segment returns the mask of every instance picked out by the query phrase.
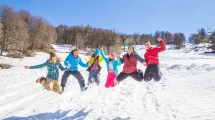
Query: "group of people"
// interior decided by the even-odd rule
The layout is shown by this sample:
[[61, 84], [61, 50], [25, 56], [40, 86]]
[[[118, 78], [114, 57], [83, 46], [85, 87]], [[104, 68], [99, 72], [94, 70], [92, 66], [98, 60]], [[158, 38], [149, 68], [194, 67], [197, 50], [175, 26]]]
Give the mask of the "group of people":
[[[83, 62], [79, 55], [79, 49], [77, 48], [73, 49], [66, 58], [64, 62], [65, 67], [60, 63], [62, 59], [56, 55], [56, 53], [52, 51], [50, 53], [50, 58], [42, 64], [33, 66], [25, 66], [26, 69], [36, 69], [44, 67], [47, 67], [48, 72], [46, 78], [42, 77], [36, 80], [36, 83], [40, 83], [45, 89], [49, 91], [53, 91], [57, 93], [63, 93], [66, 86], [67, 80], [70, 75], [74, 76], [78, 81], [81, 91], [85, 90], [92, 84], [96, 83], [96, 85], [100, 85], [100, 71], [102, 68], [102, 62], [105, 61], [108, 74], [105, 85], [106, 88], [113, 87], [118, 84], [129, 76], [138, 81], [143, 81], [149, 82], [152, 78], [156, 81], [159, 81], [161, 78], [161, 73], [159, 69], [159, 62], [158, 53], [164, 51], [166, 48], [164, 41], [160, 38], [157, 38], [160, 44], [160, 47], [152, 47], [150, 41], [145, 41], [146, 52], [144, 55], [144, 59], [139, 56], [134, 50], [133, 46], [128, 46], [128, 53], [124, 54], [122, 58], [118, 57], [113, 51], [108, 57], [106, 57], [103, 50], [96, 48], [93, 54], [87, 63]], [[87, 85], [85, 84], [85, 80], [84, 78], [78, 69], [78, 65], [82, 66], [82, 67], [86, 68], [89, 73]], [[147, 66], [144, 73], [139, 69], [137, 69], [137, 61], [138, 61], [145, 66]], [[63, 75], [60, 84], [59, 80], [59, 69], [65, 71]], [[118, 73], [118, 67], [124, 63], [122, 72]]]

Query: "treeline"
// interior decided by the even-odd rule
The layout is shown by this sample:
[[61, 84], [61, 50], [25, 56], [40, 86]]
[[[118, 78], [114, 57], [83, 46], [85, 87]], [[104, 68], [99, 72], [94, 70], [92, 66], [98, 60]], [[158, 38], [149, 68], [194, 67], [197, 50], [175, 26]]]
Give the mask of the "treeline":
[[185, 37], [183, 33], [175, 33], [173, 34], [169, 32], [165, 31], [157, 31], [153, 34], [155, 35], [149, 34], [139, 34], [137, 33], [129, 35], [125, 34], [116, 33], [115, 31], [96, 28], [93, 28], [88, 25], [89, 26], [74, 26], [70, 27], [65, 25], [59, 25], [56, 29], [57, 35], [57, 39], [56, 43], [61, 44], [70, 44], [78, 46], [80, 48], [84, 48], [88, 47], [92, 48], [101, 47], [105, 47], [108, 51], [113, 47], [114, 47], [116, 51], [118, 47], [119, 49], [123, 44], [124, 46], [129, 45], [142, 45], [147, 41], [151, 41], [152, 44], [158, 44], [157, 39], [159, 37], [163, 38], [166, 44], [175, 44], [178, 49], [184, 46], [185, 42]]
[[[60, 25], [56, 27], [49, 24], [46, 20], [41, 17], [37, 17], [33, 16], [28, 12], [23, 10], [19, 11], [16, 11], [12, 8], [5, 5], [0, 5], [0, 56], [5, 51], [12, 51], [10, 50], [19, 51], [24, 53], [30, 50], [45, 50], [51, 46], [49, 45], [54, 43], [61, 44], [69, 44], [74, 45], [82, 49], [89, 48], [103, 47], [107, 51], [113, 51], [120, 52], [121, 46], [132, 45], [143, 45], [147, 41], [151, 41], [151, 43], [155, 45], [159, 45], [156, 39], [159, 37], [163, 38], [166, 44], [172, 44], [176, 46], [176, 49], [179, 49], [185, 46], [185, 35], [182, 33], [171, 33], [167, 31], [157, 31], [153, 34], [143, 34], [135, 33], [130, 35], [126, 34], [118, 33], [113, 30], [109, 30], [97, 28], [94, 28], [88, 25], [86, 26], [74, 26]], [[215, 39], [214, 41], [215, 31], [209, 37], [206, 33], [204, 29], [202, 29], [196, 34], [192, 34], [190, 38], [189, 37], [190, 42], [194, 44], [198, 44], [204, 42], [210, 42], [214, 45], [212, 47], [215, 51]]]
[[212, 45], [208, 48], [210, 48], [215, 51], [215, 31], [211, 32], [210, 31], [206, 32], [207, 31], [203, 28], [201, 28], [201, 29], [196, 32], [198, 33], [191, 34], [189, 38], [189, 42], [193, 44], [207, 43], [211, 43]]
[[42, 17], [38, 17], [32, 16], [29, 12], [22, 10], [17, 12], [12, 8], [5, 5], [0, 5], [0, 55], [2, 55], [3, 51], [8, 51], [12, 50], [19, 51], [23, 53], [29, 50], [39, 50], [37, 49], [46, 50], [51, 43], [66, 44], [76, 45], [78, 47], [82, 49], [86, 48], [86, 47], [90, 48], [103, 47], [109, 52], [110, 50], [119, 51], [121, 50], [121, 46], [123, 45], [125, 46], [131, 44], [144, 44], [145, 41], [150, 41], [154, 44], [158, 44], [156, 40], [158, 36], [163, 38], [167, 44], [176, 44], [177, 48], [184, 45], [185, 39], [183, 33], [177, 33], [173, 34], [169, 32], [162, 31], [158, 32], [157, 30], [154, 35], [150, 34], [139, 34], [137, 33], [130, 35], [118, 33], [113, 30], [109, 30], [97, 28], [94, 28], [90, 26], [72, 26], [60, 25], [55, 28], [51, 25], [44, 19]]
[[36, 17], [32, 16], [29, 12], [21, 10], [21, 11], [16, 12], [14, 9], [4, 5], [0, 5], [0, 55], [2, 55], [3, 51], [14, 50], [19, 51], [23, 53], [27, 51], [27, 50], [46, 49], [50, 44], [55, 42], [57, 39], [57, 34], [55, 28], [47, 22], [42, 18], [40, 17]]

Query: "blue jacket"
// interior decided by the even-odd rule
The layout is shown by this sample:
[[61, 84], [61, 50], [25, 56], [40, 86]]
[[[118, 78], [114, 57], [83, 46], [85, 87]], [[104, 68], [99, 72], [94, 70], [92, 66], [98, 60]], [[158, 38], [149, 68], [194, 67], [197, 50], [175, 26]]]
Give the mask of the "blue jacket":
[[44, 63], [39, 65], [31, 66], [30, 65], [29, 69], [36, 69], [44, 67], [47, 67], [48, 73], [47, 72], [47, 77], [53, 79], [54, 80], [58, 80], [59, 74], [59, 69], [63, 70], [61, 71], [66, 71], [66, 68], [63, 67], [60, 62], [51, 62], [48, 60]]
[[[117, 75], [118, 75], [118, 70], [117, 66], [120, 66], [121, 64], [120, 60], [113, 60], [113, 64], [114, 74]], [[103, 51], [101, 50], [100, 49], [100, 54], [102, 58], [103, 58], [106, 63], [107, 67], [107, 72], [109, 69], [109, 65], [108, 67], [109, 61], [109, 59], [105, 56]]]
[[69, 68], [69, 71], [74, 71], [78, 70], [78, 64], [83, 67], [88, 67], [88, 65], [83, 63], [80, 57], [78, 56], [76, 59], [72, 53], [69, 53], [69, 54], [65, 60], [64, 63], [66, 66], [69, 64], [72, 66]]

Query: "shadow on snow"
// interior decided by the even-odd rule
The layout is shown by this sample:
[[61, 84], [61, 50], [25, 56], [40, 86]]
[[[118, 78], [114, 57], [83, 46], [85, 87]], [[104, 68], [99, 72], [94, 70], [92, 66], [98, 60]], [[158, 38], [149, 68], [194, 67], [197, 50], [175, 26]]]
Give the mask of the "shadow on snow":
[[78, 112], [71, 116], [67, 116], [67, 114], [72, 110], [64, 111], [59, 110], [54, 113], [42, 113], [34, 115], [31, 115], [26, 117], [22, 117], [14, 116], [8, 118], [2, 119], [5, 120], [45, 120], [43, 119], [47, 120], [51, 120], [55, 119], [60, 120], [58, 119], [63, 120], [71, 120], [76, 119], [80, 120], [85, 118], [92, 110], [86, 111], [85, 113], [85, 109], [83, 109], [79, 111]]

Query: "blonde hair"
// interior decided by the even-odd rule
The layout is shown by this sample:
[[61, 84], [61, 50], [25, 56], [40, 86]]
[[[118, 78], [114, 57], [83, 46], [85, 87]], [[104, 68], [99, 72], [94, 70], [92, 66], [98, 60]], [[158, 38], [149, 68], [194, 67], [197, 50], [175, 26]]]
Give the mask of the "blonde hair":
[[74, 49], [70, 52], [73, 53], [76, 51], [80, 52], [81, 51], [77, 48]]
[[[64, 60], [60, 57], [56, 57], [57, 59], [56, 63], [57, 62], [62, 62]], [[52, 58], [47, 59], [50, 61], [48, 62], [52, 62]]]

